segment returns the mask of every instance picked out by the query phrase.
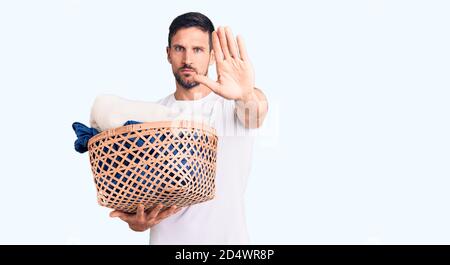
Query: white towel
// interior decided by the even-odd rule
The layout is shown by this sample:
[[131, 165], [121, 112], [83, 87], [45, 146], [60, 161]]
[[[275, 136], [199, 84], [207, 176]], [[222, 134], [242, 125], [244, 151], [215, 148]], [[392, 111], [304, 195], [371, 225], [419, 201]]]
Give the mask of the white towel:
[[90, 126], [100, 131], [102, 131], [123, 126], [124, 123], [130, 120], [142, 122], [165, 121], [181, 120], [183, 119], [194, 120], [198, 122], [205, 122], [209, 124], [209, 121], [205, 121], [202, 117], [198, 116], [196, 117], [192, 116], [186, 117], [177, 111], [163, 105], [151, 102], [133, 100], [129, 100], [115, 95], [108, 94], [104, 94], [96, 97], [96, 98], [91, 109], [90, 122]]
[[178, 113], [165, 106], [155, 103], [142, 101], [130, 100], [113, 95], [106, 94], [97, 96], [91, 109], [90, 122], [91, 127], [98, 129], [97, 130], [102, 131], [122, 126], [127, 121], [132, 120], [141, 122], [164, 121], [174, 120]]

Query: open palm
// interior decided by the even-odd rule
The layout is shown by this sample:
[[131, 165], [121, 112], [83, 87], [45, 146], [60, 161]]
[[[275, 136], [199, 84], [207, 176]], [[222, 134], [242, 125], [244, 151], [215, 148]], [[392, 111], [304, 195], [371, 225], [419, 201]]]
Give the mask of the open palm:
[[246, 98], [254, 89], [254, 72], [246, 51], [244, 42], [240, 36], [237, 37], [237, 46], [229, 28], [223, 28], [219, 27], [218, 30], [213, 32], [212, 35], [213, 48], [216, 64], [218, 81], [214, 81], [205, 76], [198, 75], [194, 76], [194, 80], [205, 85], [217, 94], [228, 99], [241, 100]]

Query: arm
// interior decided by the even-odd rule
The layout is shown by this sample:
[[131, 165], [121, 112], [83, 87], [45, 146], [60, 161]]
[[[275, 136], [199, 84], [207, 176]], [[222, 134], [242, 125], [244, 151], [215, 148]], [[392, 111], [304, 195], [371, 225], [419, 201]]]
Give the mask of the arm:
[[249, 128], [259, 128], [262, 124], [265, 118], [268, 111], [268, 104], [267, 99], [263, 92], [259, 88], [254, 88], [252, 92], [245, 98], [240, 100], [236, 100], [236, 113], [239, 120], [243, 125], [244, 127]]

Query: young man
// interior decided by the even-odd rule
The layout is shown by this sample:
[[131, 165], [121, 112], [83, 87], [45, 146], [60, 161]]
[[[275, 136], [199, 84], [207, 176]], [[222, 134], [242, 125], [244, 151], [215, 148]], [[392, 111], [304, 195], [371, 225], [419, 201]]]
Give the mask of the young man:
[[[127, 222], [133, 231], [142, 231], [151, 230], [150, 244], [249, 244], [245, 218], [244, 200], [245, 188], [250, 170], [253, 139], [250, 131], [261, 126], [268, 110], [267, 100], [262, 91], [254, 87], [254, 72], [248, 57], [243, 40], [238, 35], [236, 43], [230, 29], [221, 27], [215, 31], [212, 22], [205, 16], [199, 13], [192, 12], [176, 17], [169, 28], [167, 56], [176, 80], [176, 92], [162, 99], [158, 103], [177, 109], [185, 115], [200, 114], [216, 128], [219, 138], [217, 154], [216, 177], [216, 194], [213, 200], [180, 209], [173, 207], [161, 212], [161, 205], [147, 212], [140, 206], [136, 214], [128, 214], [117, 211], [111, 212], [111, 217], [118, 217]], [[209, 65], [216, 64], [218, 81], [213, 81], [207, 77]]]

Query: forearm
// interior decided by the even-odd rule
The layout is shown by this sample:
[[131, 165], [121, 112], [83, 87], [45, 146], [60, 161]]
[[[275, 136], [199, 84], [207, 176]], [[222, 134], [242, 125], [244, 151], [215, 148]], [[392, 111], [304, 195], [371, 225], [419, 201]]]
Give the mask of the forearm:
[[263, 92], [260, 89], [256, 88], [245, 98], [240, 100], [236, 100], [236, 110], [237, 116], [240, 122], [247, 128], [259, 128], [262, 124], [265, 118], [268, 111], [268, 104], [267, 99]]

